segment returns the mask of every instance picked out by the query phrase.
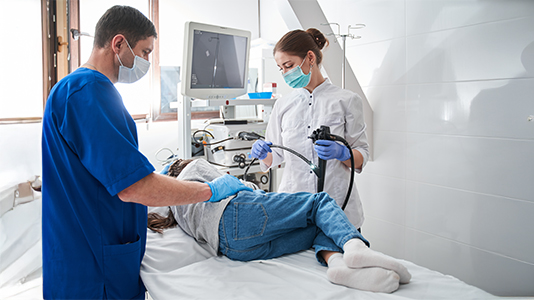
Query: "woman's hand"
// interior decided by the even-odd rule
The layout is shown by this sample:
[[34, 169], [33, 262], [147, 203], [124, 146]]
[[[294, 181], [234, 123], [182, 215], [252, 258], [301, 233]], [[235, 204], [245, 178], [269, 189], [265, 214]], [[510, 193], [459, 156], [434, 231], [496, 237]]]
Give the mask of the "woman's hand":
[[272, 152], [270, 145], [272, 145], [272, 142], [268, 142], [263, 140], [258, 140], [253, 144], [250, 156], [253, 158], [256, 158], [262, 160], [266, 158], [268, 154], [268, 153]]
[[317, 140], [314, 146], [315, 150], [320, 158], [324, 160], [337, 159], [343, 162], [350, 158], [350, 151], [345, 145], [337, 143], [336, 141], [326, 140]]

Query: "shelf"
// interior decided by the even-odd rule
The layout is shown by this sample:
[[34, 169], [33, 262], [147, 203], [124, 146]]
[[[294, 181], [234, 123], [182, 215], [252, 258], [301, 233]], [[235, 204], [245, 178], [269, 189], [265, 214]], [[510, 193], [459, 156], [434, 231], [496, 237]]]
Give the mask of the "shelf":
[[209, 106], [228, 106], [251, 105], [274, 105], [274, 104], [277, 99], [212, 99], [208, 100], [198, 100], [199, 101], [204, 101]]

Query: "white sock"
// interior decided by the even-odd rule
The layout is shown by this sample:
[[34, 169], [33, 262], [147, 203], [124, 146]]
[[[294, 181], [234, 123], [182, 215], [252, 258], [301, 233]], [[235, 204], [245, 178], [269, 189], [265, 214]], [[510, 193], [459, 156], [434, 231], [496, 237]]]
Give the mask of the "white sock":
[[376, 267], [356, 269], [347, 267], [343, 259], [342, 255], [339, 253], [331, 256], [328, 261], [327, 277], [332, 283], [341, 285], [352, 288], [368, 291], [377, 292], [390, 293], [398, 289], [399, 285], [399, 275], [393, 271], [388, 270]]
[[349, 268], [356, 268], [379, 267], [396, 272], [400, 277], [400, 283], [407, 283], [411, 280], [411, 275], [404, 265], [403, 265], [395, 259], [384, 254], [372, 250], [366, 246], [362, 240], [358, 239], [350, 239], [343, 247], [345, 253], [344, 253], [343, 257], [346, 264]]

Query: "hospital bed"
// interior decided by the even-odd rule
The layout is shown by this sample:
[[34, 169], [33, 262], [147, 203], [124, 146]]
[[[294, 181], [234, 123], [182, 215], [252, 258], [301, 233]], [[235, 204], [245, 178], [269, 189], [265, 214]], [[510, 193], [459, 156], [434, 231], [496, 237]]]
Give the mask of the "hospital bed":
[[41, 193], [34, 191], [31, 186], [38, 181], [36, 177], [28, 177], [28, 180], [19, 180], [15, 177], [9, 182], [2, 182], [0, 189], [0, 299], [42, 299], [42, 266], [41, 221]]
[[[155, 300], [182, 299], [353, 299], [491, 299], [498, 298], [451, 276], [441, 274], [406, 261], [401, 261], [412, 274], [412, 281], [391, 294], [366, 292], [332, 284], [326, 279], [326, 268], [317, 263], [312, 249], [274, 259], [245, 262], [232, 261], [223, 256], [213, 257], [178, 227], [165, 230], [163, 234], [148, 231], [146, 252], [140, 272], [151, 298]], [[2, 213], [0, 221], [0, 300], [42, 299], [41, 254], [41, 204], [40, 193], [36, 193], [31, 201], [26, 202], [26, 198], [13, 199], [16, 187], [11, 187], [0, 192]], [[151, 208], [152, 211], [165, 215], [168, 208]]]
[[[413, 276], [410, 284], [402, 285], [396, 292], [389, 294], [367, 292], [348, 288], [330, 283], [326, 276], [326, 268], [317, 263], [313, 250], [308, 250], [274, 259], [245, 262], [233, 261], [223, 256], [213, 257], [178, 227], [165, 230], [163, 234], [148, 231], [146, 252], [141, 269], [141, 276], [153, 300], [172, 299], [364, 299], [478, 299], [494, 299], [498, 298], [453, 277], [436, 272], [407, 261], [401, 260]], [[166, 208], [154, 208], [150, 210], [166, 216]]]

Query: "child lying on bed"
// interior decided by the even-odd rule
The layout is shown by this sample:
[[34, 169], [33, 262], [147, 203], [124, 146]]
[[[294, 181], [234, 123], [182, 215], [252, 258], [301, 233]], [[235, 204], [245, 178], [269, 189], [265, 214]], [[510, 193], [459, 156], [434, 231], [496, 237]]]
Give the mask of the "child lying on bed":
[[[253, 183], [245, 182], [255, 191], [243, 191], [219, 202], [205, 202], [171, 207], [167, 219], [153, 213], [149, 214], [148, 227], [153, 230], [162, 233], [162, 229], [178, 225], [205, 248], [215, 255], [221, 253], [233, 260], [245, 261], [274, 258], [314, 247], [318, 261], [324, 265], [328, 265], [327, 277], [333, 283], [367, 291], [390, 293], [398, 289], [400, 283], [408, 283], [411, 276], [405, 267], [393, 258], [374, 251], [368, 248], [369, 243], [355, 228], [335, 201], [325, 193], [267, 193], [259, 189]], [[219, 170], [202, 158], [194, 160], [178, 160], [170, 166], [167, 175], [183, 180], [207, 182], [223, 175]]]

